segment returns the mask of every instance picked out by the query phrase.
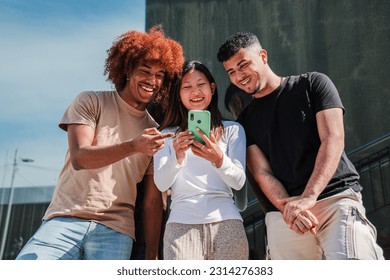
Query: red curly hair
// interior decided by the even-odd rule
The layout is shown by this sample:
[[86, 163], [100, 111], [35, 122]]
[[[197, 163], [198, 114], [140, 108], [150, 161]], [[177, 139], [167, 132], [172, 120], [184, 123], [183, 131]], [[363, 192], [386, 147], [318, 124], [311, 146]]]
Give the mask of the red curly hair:
[[104, 75], [108, 74], [107, 80], [112, 82], [118, 92], [124, 89], [126, 82], [127, 72], [143, 62], [150, 63], [159, 63], [165, 70], [166, 75], [162, 88], [157, 94], [155, 98], [161, 101], [165, 97], [171, 82], [177, 76], [179, 76], [184, 62], [184, 58], [182, 46], [177, 42], [165, 36], [164, 32], [161, 25], [156, 25], [147, 32], [129, 31], [117, 37], [112, 46], [107, 52], [108, 56], [105, 62], [105, 68]]

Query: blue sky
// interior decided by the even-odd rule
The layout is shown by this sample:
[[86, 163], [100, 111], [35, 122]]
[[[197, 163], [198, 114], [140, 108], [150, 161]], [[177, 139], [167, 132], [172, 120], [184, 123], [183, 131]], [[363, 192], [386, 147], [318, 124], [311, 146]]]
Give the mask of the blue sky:
[[[67, 134], [58, 128], [58, 123], [65, 109], [77, 94], [84, 90], [98, 90], [113, 89], [103, 74], [106, 54], [116, 36], [130, 29], [144, 31], [145, 27], [145, 0], [112, 0], [108, 1], [94, 0], [0, 0], [0, 175], [0, 187], [10, 187], [15, 150], [18, 149], [17, 170], [13, 186], [43, 186], [55, 184], [62, 165], [67, 148]], [[33, 163], [23, 163], [22, 158], [34, 159]]]

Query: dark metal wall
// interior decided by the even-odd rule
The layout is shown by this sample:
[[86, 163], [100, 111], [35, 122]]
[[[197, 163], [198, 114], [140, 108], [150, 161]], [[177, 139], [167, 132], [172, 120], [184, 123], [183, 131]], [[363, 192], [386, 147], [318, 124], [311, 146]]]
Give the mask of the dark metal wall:
[[[217, 61], [216, 54], [219, 47], [230, 35], [238, 31], [249, 31], [257, 34], [263, 46], [268, 52], [270, 66], [278, 75], [287, 75], [315, 71], [323, 72], [332, 79], [339, 91], [345, 107], [346, 151], [355, 151], [390, 132], [390, 85], [388, 81], [390, 77], [390, 1], [381, 0], [228, 0], [146, 0], [146, 29], [156, 24], [162, 24], [167, 35], [181, 43], [187, 59], [199, 59], [206, 63], [212, 71], [217, 81], [220, 95], [219, 106], [225, 117], [232, 118], [223, 105], [224, 93], [229, 81], [223, 66]], [[390, 191], [389, 178], [390, 174], [388, 148], [373, 153], [370, 145], [357, 153], [353, 153], [353, 160], [360, 172], [364, 189], [363, 198], [370, 218], [378, 228], [378, 240], [385, 251], [386, 259], [390, 257], [389, 225], [386, 218], [390, 213], [389, 195]], [[243, 213], [252, 259], [264, 258], [264, 224], [263, 215], [254, 194], [250, 192], [251, 200], [248, 209]]]
[[390, 70], [390, 1], [382, 0], [271, 0], [146, 0], [146, 29], [156, 24], [163, 24], [166, 34], [182, 43], [187, 59], [195, 58], [204, 61], [212, 70], [216, 78], [221, 96], [220, 107], [226, 117], [230, 117], [223, 105], [223, 94], [229, 82], [223, 67], [216, 59], [216, 51], [228, 36], [238, 31], [249, 31], [257, 34], [263, 46], [268, 51], [270, 67], [278, 74], [287, 75], [310, 71], [320, 71], [331, 77], [339, 91], [345, 105], [346, 146], [347, 150], [353, 149], [381, 136], [390, 131], [390, 83], [388, 83]]

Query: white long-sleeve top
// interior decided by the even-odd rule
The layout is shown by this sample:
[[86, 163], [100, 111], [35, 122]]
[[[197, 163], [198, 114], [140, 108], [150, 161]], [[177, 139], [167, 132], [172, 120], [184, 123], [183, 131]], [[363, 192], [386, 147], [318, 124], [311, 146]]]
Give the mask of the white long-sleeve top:
[[[244, 186], [246, 178], [245, 172], [246, 150], [246, 136], [243, 128], [239, 123], [232, 121], [223, 121], [224, 128], [224, 132], [218, 144], [224, 154], [222, 166], [218, 169], [208, 161], [193, 154], [191, 149], [187, 150], [185, 159], [181, 166], [177, 161], [172, 138], [166, 139], [163, 149], [159, 150], [154, 156], [154, 179], [157, 186], [160, 191], [165, 191], [171, 188], [171, 210], [168, 223], [201, 224], [214, 222], [231, 219], [243, 220], [238, 210], [234, 203], [232, 189], [239, 190]], [[175, 132], [177, 128], [166, 128], [163, 132]]]

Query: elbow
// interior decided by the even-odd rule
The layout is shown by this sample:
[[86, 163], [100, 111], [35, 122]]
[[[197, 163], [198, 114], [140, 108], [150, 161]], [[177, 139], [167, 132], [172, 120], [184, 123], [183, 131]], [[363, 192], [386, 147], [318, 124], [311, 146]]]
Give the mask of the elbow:
[[340, 133], [338, 134], [334, 134], [323, 141], [322, 141], [325, 146], [331, 148], [335, 154], [339, 154], [341, 157], [342, 152], [343, 152], [345, 147], [344, 138], [344, 134]]
[[70, 158], [73, 169], [75, 169], [77, 171], [81, 170], [86, 169], [86, 167], [82, 162], [80, 158], [80, 156], [74, 155], [71, 154]]
[[158, 173], [154, 173], [154, 181], [157, 188], [160, 192], [164, 192], [168, 190], [170, 186], [165, 187], [167, 184], [164, 179], [164, 176], [162, 174], [158, 174], [161, 172], [156, 172]]
[[84, 169], [83, 168], [81, 164], [80, 165], [79, 161], [72, 159], [71, 162], [73, 169], [75, 169], [77, 171]]
[[342, 152], [345, 148], [344, 133], [342, 136], [341, 134], [338, 138], [339, 147]]
[[243, 178], [239, 181], [239, 186], [238, 190], [240, 190], [245, 186], [246, 178], [244, 174]]
[[240, 186], [236, 189], [238, 190], [241, 190], [244, 186], [246, 182], [246, 175], [244, 171], [243, 171], [239, 178], [238, 182], [238, 186]]
[[244, 186], [246, 182], [246, 175], [244, 171], [242, 171], [240, 175], [237, 177], [236, 178], [230, 187], [233, 189], [238, 191], [242, 189]]
[[336, 133], [330, 138], [332, 138], [334, 143], [336, 143], [337, 147], [341, 150], [344, 150], [345, 146], [345, 141], [343, 140], [345, 140], [343, 131], [338, 132], [340, 133]]

